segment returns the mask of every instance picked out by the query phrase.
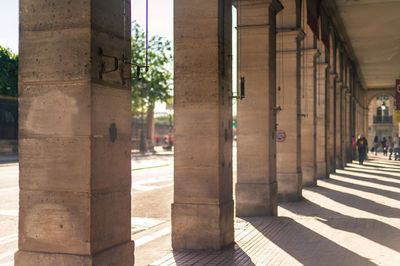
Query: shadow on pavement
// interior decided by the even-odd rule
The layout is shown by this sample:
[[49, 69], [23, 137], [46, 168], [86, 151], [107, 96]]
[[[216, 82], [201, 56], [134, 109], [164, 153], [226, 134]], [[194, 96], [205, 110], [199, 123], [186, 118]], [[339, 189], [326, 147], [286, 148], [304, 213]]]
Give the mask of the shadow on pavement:
[[[400, 230], [397, 228], [377, 220], [373, 219], [359, 218], [351, 217], [317, 205], [305, 198], [303, 201], [297, 204], [281, 204], [281, 207], [299, 215], [310, 217], [318, 217], [320, 222], [324, 223], [333, 228], [357, 234], [396, 251], [400, 252]], [[364, 208], [361, 208], [361, 210], [368, 211]], [[325, 192], [320, 194], [325, 195]]]
[[181, 266], [186, 265], [195, 265], [199, 266], [208, 265], [247, 265], [251, 266], [255, 265], [248, 256], [236, 243], [222, 250], [218, 251], [173, 251], [169, 258], [165, 258], [162, 262], [159, 261], [150, 265], [174, 265]]
[[[389, 206], [383, 205], [372, 200], [363, 198], [352, 194], [339, 191], [331, 189], [324, 187], [319, 187], [318, 190], [309, 189], [311, 190], [346, 206], [354, 208], [365, 211], [370, 213], [389, 218], [400, 218], [400, 209], [391, 207]], [[331, 180], [324, 182], [333, 183]]]
[[[264, 229], [262, 229], [250, 219], [248, 221], [267, 238], [294, 258], [303, 265], [376, 265], [367, 259], [339, 245], [333, 241], [319, 234], [300, 224], [291, 218], [284, 217], [273, 218], [272, 224]], [[293, 211], [297, 211], [298, 206], [291, 204]], [[277, 230], [269, 230], [273, 227], [278, 227]], [[266, 253], [265, 256], [272, 256], [273, 254]]]
[[[383, 196], [387, 197], [400, 201], [400, 193], [382, 189], [365, 186], [348, 182], [347, 182], [340, 180], [331, 179], [330, 178], [329, 183], [344, 187], [353, 189], [370, 193], [372, 193]], [[336, 174], [336, 176], [338, 176], [347, 177], [340, 174]], [[398, 211], [400, 216], [400, 208]], [[369, 182], [374, 182], [372, 181], [366, 180]], [[398, 183], [396, 187], [400, 186]]]
[[[400, 183], [382, 180], [374, 178], [367, 177], [363, 177], [354, 175], [339, 173], [335, 173], [334, 175], [340, 176], [346, 178], [362, 181], [364, 181], [387, 186], [400, 188]], [[385, 177], [394, 178], [393, 176], [383, 175], [385, 174], [379, 174], [379, 176]], [[370, 173], [369, 173], [371, 175], [375, 175]]]

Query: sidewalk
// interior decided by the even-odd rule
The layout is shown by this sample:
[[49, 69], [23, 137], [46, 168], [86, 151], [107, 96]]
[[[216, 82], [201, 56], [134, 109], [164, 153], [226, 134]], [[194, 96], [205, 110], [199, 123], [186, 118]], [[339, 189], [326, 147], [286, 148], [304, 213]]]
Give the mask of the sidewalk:
[[160, 167], [168, 166], [172, 164], [173, 164], [173, 158], [174, 154], [173, 151], [164, 151], [161, 146], [157, 146], [159, 147], [155, 147], [155, 152], [152, 152], [140, 153], [139, 150], [132, 150], [131, 154], [132, 166], [132, 171], [140, 170], [144, 169]]
[[[318, 181], [318, 187], [308, 188], [303, 191], [304, 200], [297, 202], [280, 204], [278, 211], [280, 217], [235, 218], [235, 237], [236, 243], [231, 247], [221, 251], [201, 252], [192, 251], [180, 252], [174, 252], [152, 263], [151, 265], [305, 265], [399, 265], [400, 259], [400, 161], [390, 161], [383, 157], [370, 155], [368, 160], [360, 167], [357, 162], [350, 163], [344, 170], [339, 170], [328, 179]], [[152, 251], [157, 253], [157, 247], [152, 245]]]

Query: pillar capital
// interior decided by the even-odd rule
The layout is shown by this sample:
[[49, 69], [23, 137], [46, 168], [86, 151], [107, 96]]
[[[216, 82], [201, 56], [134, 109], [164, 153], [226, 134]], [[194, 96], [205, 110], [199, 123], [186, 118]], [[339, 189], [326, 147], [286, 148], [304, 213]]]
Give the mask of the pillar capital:
[[324, 62], [321, 62], [317, 63], [317, 64], [320, 69], [321, 69], [325, 70], [329, 68], [329, 64]]
[[277, 37], [276, 35], [277, 43], [277, 53], [295, 53], [299, 52], [300, 41], [304, 40], [305, 35], [304, 31], [302, 29], [290, 30], [283, 30], [283, 29], [277, 31]]
[[336, 79], [338, 76], [336, 72], [334, 71], [333, 71], [329, 73], [331, 79]]
[[318, 56], [320, 55], [320, 51], [316, 48], [304, 48], [306, 49], [302, 49], [302, 51], [303, 55], [308, 56]]
[[305, 37], [305, 32], [300, 28], [296, 29], [277, 29], [277, 39], [279, 42], [279, 37], [282, 36], [285, 38], [292, 38], [300, 40], [300, 41], [304, 39]]
[[238, 8], [239, 6], [243, 6], [262, 5], [268, 5], [277, 13], [281, 11], [284, 8], [282, 4], [279, 0], [233, 0], [233, 5]]

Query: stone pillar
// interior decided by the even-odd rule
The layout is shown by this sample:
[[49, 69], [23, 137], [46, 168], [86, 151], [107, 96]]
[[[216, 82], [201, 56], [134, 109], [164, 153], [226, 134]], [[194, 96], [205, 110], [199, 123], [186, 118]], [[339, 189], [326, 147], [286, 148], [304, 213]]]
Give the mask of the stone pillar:
[[336, 97], [336, 110], [335, 114], [336, 118], [336, 130], [335, 134], [336, 142], [336, 169], [340, 169], [343, 168], [343, 159], [342, 161], [343, 153], [343, 109], [344, 105], [343, 100], [343, 71], [342, 48], [341, 44], [339, 40], [337, 40], [336, 43], [335, 55], [336, 61], [336, 65], [335, 63], [336, 69], [337, 77], [335, 89]]
[[350, 120], [351, 118], [351, 157], [350, 162], [356, 158], [356, 150], [353, 146], [353, 139], [355, 139], [357, 138], [356, 131], [356, 103], [354, 97], [354, 87], [352, 87], [351, 91], [350, 100], [351, 98]]
[[[19, 250], [15, 255], [15, 265], [133, 265], [133, 243], [131, 239], [131, 188], [130, 147], [131, 93], [130, 82], [125, 82], [131, 72], [119, 62], [119, 70], [111, 73], [103, 73], [102, 64], [105, 70], [114, 69], [114, 61], [100, 55], [100, 48], [105, 54], [121, 58], [124, 53], [124, 47], [128, 47], [126, 57], [130, 60], [130, 16], [127, 14], [126, 42], [124, 46], [124, 30], [123, 2], [103, 0], [83, 1], [41, 1], [20, 0], [20, 10], [19, 105], [20, 110], [19, 121], [20, 128], [19, 149], [20, 154], [19, 201]], [[130, 1], [126, 1], [126, 9], [130, 11]]]
[[346, 147], [347, 141], [347, 134], [346, 130], [347, 122], [347, 108], [348, 110], [347, 103], [346, 99], [347, 89], [345, 81], [343, 87], [342, 85], [341, 98], [341, 103], [342, 101], [341, 110], [341, 159], [340, 157], [342, 169], [346, 164], [346, 151], [347, 145]]
[[[363, 115], [363, 133], [366, 138], [368, 135], [368, 115], [369, 111], [367, 107], [365, 107], [365, 103], [363, 101], [362, 105]], [[369, 143], [369, 148], [371, 148], [373, 144], [374, 143]]]
[[232, 4], [230, 0], [175, 0], [174, 10], [175, 50], [175, 98], [174, 102], [175, 120], [174, 202], [172, 206], [172, 246], [174, 250], [189, 249], [220, 249], [234, 242], [233, 223], [234, 207], [232, 195], [232, 115], [231, 94], [232, 96], [231, 50]]
[[344, 132], [344, 167], [349, 161], [350, 163], [351, 153], [350, 155], [351, 151], [350, 149], [351, 145], [351, 130], [350, 111], [351, 107], [350, 96], [351, 95], [350, 91], [349, 72], [349, 68], [347, 64], [348, 60], [349, 59], [346, 59], [345, 72], [345, 77], [344, 98], [345, 106], [344, 111], [345, 115]]
[[[316, 114], [317, 118], [316, 133], [316, 148], [317, 178], [322, 179], [328, 177], [327, 164], [327, 148], [328, 146], [326, 134], [327, 134], [326, 111], [326, 95], [327, 89], [326, 74], [328, 65], [325, 61], [325, 53], [322, 53], [318, 60], [317, 69], [317, 103]], [[325, 49], [321, 46], [321, 50]]]
[[352, 136], [351, 131], [352, 127], [351, 114], [351, 94], [349, 89], [347, 89], [346, 92], [346, 112], [345, 137], [346, 138], [345, 145], [346, 158], [345, 163], [348, 163], [352, 161], [352, 141], [351, 143]]
[[328, 166], [328, 173], [335, 173], [336, 161], [335, 163], [336, 157], [336, 140], [335, 136], [336, 126], [336, 115], [335, 117], [336, 105], [335, 84], [336, 74], [332, 69], [332, 64], [328, 71], [328, 77], [327, 82], [328, 80], [327, 91], [327, 102], [326, 100], [327, 108], [327, 117], [328, 121], [327, 124], [328, 126], [327, 131], [328, 139], [327, 137], [328, 143], [328, 156], [327, 160]]
[[343, 84], [339, 74], [339, 78], [336, 84], [336, 113], [335, 111], [336, 119], [336, 130], [335, 134], [336, 138], [336, 169], [340, 169], [343, 168], [342, 161], [342, 125], [343, 119], [342, 115], [343, 101]]
[[278, 93], [277, 100], [278, 104], [281, 109], [277, 114], [278, 133], [286, 135], [285, 139], [277, 141], [277, 168], [278, 198], [281, 201], [290, 201], [297, 200], [302, 198], [301, 150], [301, 117], [298, 115], [302, 112], [300, 103], [301, 97], [300, 74], [300, 42], [304, 37], [304, 33], [299, 30], [294, 31], [284, 31], [278, 32], [277, 39], [277, 77]]
[[302, 119], [301, 136], [302, 164], [302, 168], [303, 186], [312, 186], [316, 185], [316, 111], [316, 62], [319, 52], [317, 49], [303, 49], [302, 68], [302, 80], [301, 85], [302, 85], [301, 112]]
[[275, 23], [276, 13], [282, 9], [281, 2], [274, 0], [255, 0], [251, 1], [239, 1], [238, 8], [238, 77], [245, 77], [246, 98], [238, 103], [238, 147], [238, 172], [236, 188], [236, 216], [252, 216], [277, 215], [276, 151], [275, 135], [276, 125], [276, 117], [275, 113], [276, 101], [276, 30]]

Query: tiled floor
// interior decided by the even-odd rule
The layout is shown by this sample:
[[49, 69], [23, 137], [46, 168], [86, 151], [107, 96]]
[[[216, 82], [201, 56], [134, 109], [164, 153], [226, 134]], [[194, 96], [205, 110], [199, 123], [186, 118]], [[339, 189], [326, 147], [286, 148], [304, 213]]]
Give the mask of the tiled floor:
[[400, 265], [400, 162], [390, 161], [382, 157], [372, 157], [362, 167], [355, 163], [349, 164], [345, 169], [339, 170], [329, 179], [318, 181], [318, 187], [304, 189], [304, 200], [297, 202], [279, 204], [279, 217], [263, 217], [236, 219], [235, 228], [235, 245], [219, 252], [175, 252], [151, 264], [154, 265], [309, 265]]

